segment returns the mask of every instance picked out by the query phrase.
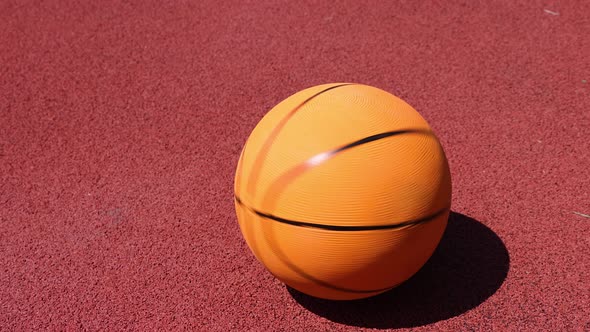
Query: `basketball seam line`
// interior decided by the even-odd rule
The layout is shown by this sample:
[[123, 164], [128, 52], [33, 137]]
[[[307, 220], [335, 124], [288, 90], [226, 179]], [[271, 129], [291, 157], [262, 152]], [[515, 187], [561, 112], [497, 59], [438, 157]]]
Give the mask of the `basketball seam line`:
[[450, 208], [446, 207], [438, 210], [434, 213], [425, 217], [419, 219], [406, 221], [397, 224], [377, 225], [350, 226], [334, 225], [322, 224], [302, 221], [298, 221], [284, 218], [260, 211], [247, 205], [236, 195], [233, 195], [237, 203], [243, 206], [255, 214], [263, 218], [294, 226], [301, 227], [315, 228], [320, 229], [336, 231], [363, 231], [396, 229], [405, 227], [414, 226], [431, 221], [440, 216]]
[[424, 134], [428, 135], [433, 133], [432, 131], [425, 129], [403, 129], [399, 130], [384, 132], [365, 137], [352, 142], [338, 148], [333, 149], [329, 151], [320, 153], [309, 159], [308, 158], [308, 162], [315, 159], [319, 156], [322, 156], [321, 160], [324, 161], [334, 156], [339, 153], [352, 148], [379, 140], [399, 135], [410, 134]]

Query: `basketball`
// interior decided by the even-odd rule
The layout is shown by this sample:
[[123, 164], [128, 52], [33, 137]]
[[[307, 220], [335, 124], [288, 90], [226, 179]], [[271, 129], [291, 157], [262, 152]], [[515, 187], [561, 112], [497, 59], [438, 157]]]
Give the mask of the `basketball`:
[[446, 228], [451, 206], [451, 177], [448, 162], [439, 140], [425, 119], [408, 103], [388, 92], [368, 85], [348, 83], [335, 83], [316, 86], [299, 91], [279, 103], [264, 116], [253, 130], [244, 145], [237, 166], [234, 183], [235, 205], [239, 227], [247, 245], [258, 261], [277, 279], [294, 289], [314, 297], [333, 300], [351, 300], [374, 296], [396, 287], [418, 272], [434, 252]]

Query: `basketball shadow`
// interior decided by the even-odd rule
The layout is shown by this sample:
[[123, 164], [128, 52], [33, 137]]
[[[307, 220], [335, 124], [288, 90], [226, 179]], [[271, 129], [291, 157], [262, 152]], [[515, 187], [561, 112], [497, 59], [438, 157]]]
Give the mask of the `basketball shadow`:
[[458, 213], [452, 212], [449, 219], [449, 223], [441, 241], [434, 254], [424, 267], [409, 280], [393, 290], [371, 298], [351, 301], [333, 301], [314, 298], [287, 287], [290, 294], [300, 305], [314, 313], [335, 322], [358, 327], [377, 328], [405, 328], [422, 326], [457, 316], [476, 307], [496, 292], [506, 278], [509, 268], [509, 254], [501, 239], [490, 229], [474, 219]]

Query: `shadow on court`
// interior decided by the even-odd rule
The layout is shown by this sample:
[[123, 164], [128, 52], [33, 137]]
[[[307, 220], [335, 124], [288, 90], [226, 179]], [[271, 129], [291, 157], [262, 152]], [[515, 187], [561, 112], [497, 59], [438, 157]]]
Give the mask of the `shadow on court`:
[[449, 223], [440, 244], [431, 258], [420, 271], [409, 280], [398, 287], [383, 294], [367, 299], [351, 301], [333, 301], [314, 298], [287, 287], [290, 294], [298, 303], [313, 313], [332, 321], [353, 326], [375, 328], [397, 328], [422, 326], [457, 316], [476, 307], [496, 292], [506, 278], [509, 268], [509, 254], [501, 239], [491, 230], [480, 222], [461, 214], [452, 212], [449, 219]]

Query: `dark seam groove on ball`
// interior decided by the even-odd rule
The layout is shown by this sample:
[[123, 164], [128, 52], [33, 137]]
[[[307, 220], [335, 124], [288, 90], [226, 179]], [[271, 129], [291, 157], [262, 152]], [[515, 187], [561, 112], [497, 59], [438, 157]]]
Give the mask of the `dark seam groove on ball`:
[[273, 220], [282, 223], [300, 227], [306, 227], [337, 231], [360, 231], [381, 230], [396, 229], [409, 226], [413, 226], [431, 221], [446, 212], [449, 208], [445, 207], [428, 216], [415, 220], [407, 221], [395, 224], [383, 225], [344, 226], [320, 224], [293, 220], [283, 218], [259, 211], [247, 205], [235, 194], [235, 199], [237, 203], [243, 206], [257, 215], [263, 218]]
[[307, 160], [308, 163], [314, 163], [315, 160], [320, 160], [317, 163], [323, 162], [339, 153], [352, 148], [369, 143], [386, 138], [406, 134], [420, 134], [433, 135], [432, 131], [424, 129], [406, 129], [400, 130], [386, 132], [373, 135], [363, 138], [330, 151], [321, 153]]
[[372, 142], [381, 139], [399, 135], [406, 134], [417, 133], [428, 134], [432, 134], [432, 132], [428, 130], [422, 129], [406, 129], [404, 130], [391, 131], [373, 135], [364, 138], [348, 144], [332, 151], [328, 152], [328, 154], [333, 154], [338, 153], [351, 148]]
[[310, 101], [311, 100], [326, 92], [340, 87], [352, 85], [357, 85], [354, 83], [342, 83], [344, 84], [340, 84], [329, 87], [309, 97], [296, 107], [293, 111], [294, 111], [300, 108]]

